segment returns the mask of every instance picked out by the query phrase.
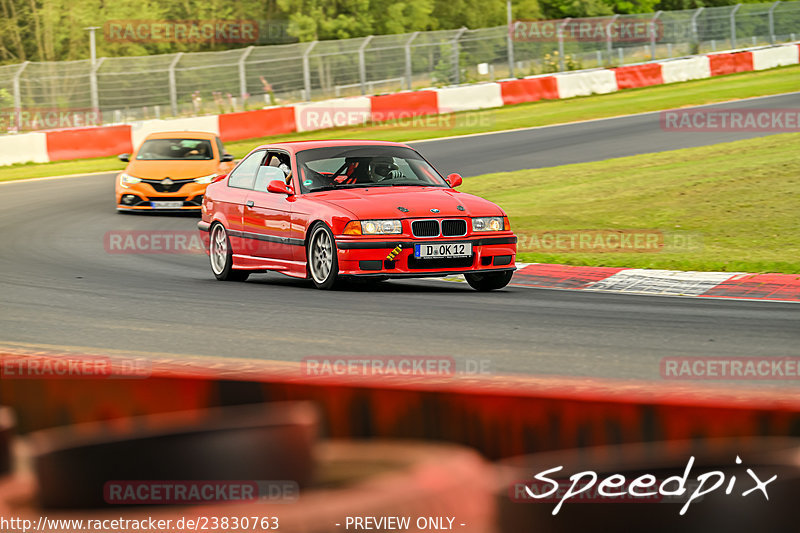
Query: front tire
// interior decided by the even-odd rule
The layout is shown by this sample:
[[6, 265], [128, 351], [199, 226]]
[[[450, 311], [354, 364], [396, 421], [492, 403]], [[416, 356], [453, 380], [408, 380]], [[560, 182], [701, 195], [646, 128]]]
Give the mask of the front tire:
[[513, 275], [513, 271], [509, 270], [508, 271], [480, 273], [465, 274], [465, 277], [469, 285], [474, 289], [480, 291], [489, 291], [501, 289], [508, 285], [511, 280]]
[[209, 255], [212, 270], [217, 280], [224, 281], [245, 281], [249, 276], [250, 272], [242, 270], [233, 270], [232, 250], [229, 237], [223, 225], [219, 223], [214, 223], [210, 229]]
[[306, 249], [307, 261], [310, 277], [316, 288], [323, 290], [329, 290], [337, 286], [338, 276], [338, 265], [337, 250], [333, 234], [326, 224], [318, 223], [311, 230]]

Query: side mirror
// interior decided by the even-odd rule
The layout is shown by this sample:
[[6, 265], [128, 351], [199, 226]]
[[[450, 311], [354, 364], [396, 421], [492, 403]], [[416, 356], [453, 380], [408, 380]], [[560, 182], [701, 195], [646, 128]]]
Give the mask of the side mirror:
[[232, 154], [226, 153], [221, 156], [221, 162], [229, 162], [234, 161], [234, 157]]
[[129, 162], [130, 160], [130, 154], [128, 153], [125, 153], [118, 155], [118, 159], [123, 162]]
[[463, 180], [461, 176], [457, 173], [452, 173], [447, 176], [446, 180], [452, 188], [458, 187], [458, 186], [462, 184]]
[[273, 180], [268, 183], [267, 191], [271, 193], [276, 193], [281, 194], [292, 195], [293, 191], [288, 187], [284, 181], [278, 180]]

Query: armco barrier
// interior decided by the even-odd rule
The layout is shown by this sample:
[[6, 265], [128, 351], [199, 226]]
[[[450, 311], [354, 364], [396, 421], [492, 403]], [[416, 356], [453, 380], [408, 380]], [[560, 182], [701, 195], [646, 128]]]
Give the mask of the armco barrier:
[[415, 116], [438, 114], [439, 110], [436, 90], [419, 90], [421, 91], [405, 92], [370, 97], [371, 103], [371, 117], [373, 121], [378, 122]]
[[590, 71], [581, 71], [559, 74], [556, 77], [559, 98], [569, 98], [577, 96], [587, 96], [593, 94], [604, 94], [617, 91], [617, 83], [615, 77], [614, 72], [606, 69], [599, 69]]
[[361, 125], [369, 121], [371, 117], [371, 104], [369, 96], [335, 99], [294, 105], [295, 123], [297, 132], [311, 131], [341, 127]]
[[798, 54], [800, 50], [797, 45], [793, 44], [778, 46], [767, 48], [752, 50], [754, 70], [762, 70], [774, 68], [780, 66], [798, 64], [799, 61]]
[[437, 90], [438, 100], [438, 113], [447, 113], [498, 107], [502, 107], [504, 103], [501, 92], [500, 84], [496, 83], [487, 83], [457, 87], [450, 87]]
[[[725, 389], [663, 382], [638, 383], [547, 377], [455, 375], [448, 378], [429, 376], [309, 376], [300, 364], [246, 360], [214, 360], [213, 370], [207, 361], [184, 358], [165, 361], [151, 360], [151, 372], [147, 378], [116, 375], [112, 379], [48, 378], [4, 379], [0, 394], [0, 404], [12, 407], [17, 412], [21, 432], [67, 424], [204, 407], [258, 402], [303, 400], [316, 403], [321, 411], [323, 432], [331, 438], [412, 438], [461, 443], [475, 448], [491, 459], [556, 449], [650, 441], [693, 440], [699, 444], [714, 438], [733, 438], [741, 436], [800, 436], [800, 397], [790, 390]], [[1, 356], [18, 360], [21, 353], [4, 350]]]
[[[132, 147], [136, 148], [148, 134], [160, 131], [206, 131], [220, 134], [223, 141], [234, 141], [362, 123], [364, 115], [377, 122], [388, 121], [417, 116], [497, 107], [547, 99], [555, 99], [613, 92], [617, 90], [684, 81], [800, 63], [800, 43], [763, 47], [605, 69], [560, 73], [465, 86], [405, 92], [385, 95], [332, 100], [223, 115], [136, 122], [130, 125]], [[111, 139], [103, 139], [108, 134], [115, 138], [119, 131], [110, 127], [84, 128], [73, 138], [62, 131], [0, 136], [0, 165], [27, 162], [43, 162], [73, 157], [94, 157], [119, 153], [118, 144]], [[68, 138], [83, 148], [73, 153], [63, 140]], [[53, 142], [45, 142], [45, 136], [53, 136]]]
[[709, 60], [708, 56], [697, 56], [695, 57], [662, 62], [662, 77], [665, 84], [699, 79], [703, 79], [711, 77], [711, 72]]
[[753, 57], [752, 52], [748, 51], [740, 52], [714, 54], [708, 55], [709, 59], [711, 76], [716, 76], [749, 71], [753, 71]]
[[48, 158], [46, 133], [37, 132], [14, 135], [4, 135], [0, 136], [0, 165], [8, 165], [17, 163], [36, 162], [47, 162], [51, 159]]
[[99, 128], [95, 127], [51, 131], [47, 132], [47, 151], [50, 161], [102, 157], [111, 154], [132, 153], [132, 138], [130, 125], [119, 125]]
[[219, 134], [219, 119], [217, 115], [205, 116], [164, 120], [153, 120], [139, 121], [132, 124], [132, 143], [134, 147], [138, 147], [147, 135], [158, 132], [167, 131], [198, 131], [209, 132]]
[[662, 67], [661, 63], [645, 63], [645, 64], [626, 66], [622, 66], [615, 69], [615, 73], [618, 89], [624, 89], [644, 87], [654, 85], [659, 85], [664, 83], [662, 76]]
[[559, 97], [557, 82], [554, 76], [548, 76], [544, 77], [533, 77], [515, 80], [509, 80], [500, 82], [503, 105], [511, 105], [528, 102], [532, 102], [544, 99], [558, 99]]
[[219, 115], [219, 134], [223, 142], [236, 141], [289, 133], [296, 131], [294, 109], [290, 107], [277, 107], [273, 108]]

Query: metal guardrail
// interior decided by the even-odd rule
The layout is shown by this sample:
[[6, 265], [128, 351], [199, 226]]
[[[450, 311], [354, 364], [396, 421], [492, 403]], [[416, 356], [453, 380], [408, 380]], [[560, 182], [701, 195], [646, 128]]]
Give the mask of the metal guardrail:
[[[33, 110], [42, 109], [99, 110], [104, 122], [221, 113], [262, 107], [269, 104], [366, 94], [375, 89], [386, 92], [405, 89], [483, 81], [548, 72], [624, 64], [748, 46], [793, 41], [800, 37], [800, 1], [704, 8], [592, 19], [602, 24], [649, 23], [651, 27], [648, 40], [616, 40], [610, 34], [603, 40], [566, 39], [562, 30], [550, 39], [527, 40], [514, 38], [506, 26], [370, 36], [365, 38], [250, 47], [219, 52], [185, 53], [59, 62], [32, 62], [0, 66], [0, 109]], [[569, 18], [554, 23], [561, 29], [570, 23]]]

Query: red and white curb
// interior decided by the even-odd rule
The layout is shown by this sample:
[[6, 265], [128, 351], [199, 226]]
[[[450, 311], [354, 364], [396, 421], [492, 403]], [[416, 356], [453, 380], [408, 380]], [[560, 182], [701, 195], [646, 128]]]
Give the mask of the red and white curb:
[[[630, 268], [596, 267], [533, 263], [517, 263], [517, 269], [511, 282], [512, 286], [558, 289], [664, 296], [679, 296], [800, 302], [800, 274], [760, 274], [639, 269]], [[459, 278], [448, 278], [448, 280], [463, 280]]]

